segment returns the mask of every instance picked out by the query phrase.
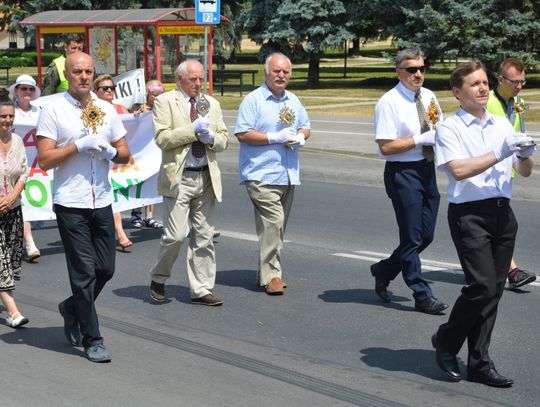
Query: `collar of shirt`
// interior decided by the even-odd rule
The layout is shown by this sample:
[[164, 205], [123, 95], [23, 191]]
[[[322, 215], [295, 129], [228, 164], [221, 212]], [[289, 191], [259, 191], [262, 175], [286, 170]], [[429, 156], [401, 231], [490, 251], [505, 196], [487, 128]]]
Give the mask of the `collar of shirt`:
[[493, 123], [493, 118], [491, 114], [484, 108], [484, 116], [482, 120], [466, 111], [461, 107], [460, 108], [456, 114], [464, 123], [467, 127], [468, 127], [476, 121], [476, 122], [485, 124], [489, 123]]
[[[190, 102], [191, 96], [187, 95], [181, 88], [178, 88], [179, 93], [181, 97], [182, 98], [183, 98], [186, 104], [190, 105]], [[194, 97], [196, 102], [199, 100], [199, 96], [197, 95], [198, 96]]]
[[[413, 102], [416, 102], [415, 98], [416, 92], [413, 91], [405, 87], [401, 81], [400, 81], [396, 87], [397, 90], [407, 99], [408, 99]], [[421, 87], [420, 92], [422, 92], [422, 88]]]
[[267, 100], [272, 98], [280, 102], [281, 101], [288, 100], [289, 98], [289, 92], [285, 89], [281, 98], [277, 98], [271, 91], [268, 87], [266, 83], [267, 82], [264, 82], [261, 87], [264, 98]]

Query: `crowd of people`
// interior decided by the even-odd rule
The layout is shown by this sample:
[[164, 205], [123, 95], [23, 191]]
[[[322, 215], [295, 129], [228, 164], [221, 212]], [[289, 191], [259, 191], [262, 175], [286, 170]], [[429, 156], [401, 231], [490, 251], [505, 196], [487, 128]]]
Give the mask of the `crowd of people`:
[[[413, 294], [416, 311], [438, 316], [449, 306], [434, 295], [421, 270], [420, 254], [433, 240], [440, 198], [436, 180], [436, 168], [448, 176], [448, 220], [452, 238], [467, 282], [451, 311], [448, 321], [440, 326], [432, 338], [437, 364], [452, 381], [462, 379], [456, 356], [467, 339], [469, 348], [468, 380], [505, 388], [514, 382], [498, 373], [487, 351], [505, 283], [514, 289], [537, 279], [534, 274], [518, 268], [512, 256], [518, 226], [510, 206], [512, 177], [531, 175], [536, 145], [525, 133], [519, 93], [525, 84], [525, 68], [520, 61], [510, 58], [501, 63], [497, 86], [490, 94], [487, 71], [479, 60], [459, 64], [451, 75], [451, 91], [460, 104], [459, 110], [445, 120], [435, 94], [423, 86], [426, 68], [423, 53], [418, 49], [399, 50], [395, 62], [398, 84], [379, 99], [375, 109], [375, 138], [378, 156], [385, 160], [384, 185], [392, 204], [399, 231], [399, 244], [390, 257], [370, 266], [376, 295], [385, 303], [393, 301], [387, 287], [400, 273]], [[72, 295], [59, 304], [66, 338], [72, 346], [82, 345], [89, 361], [97, 362], [111, 361], [100, 332], [95, 300], [115, 271], [115, 240], [123, 250], [132, 245], [123, 228], [120, 214], [112, 214], [112, 187], [108, 178], [109, 162], [121, 164], [129, 162], [130, 152], [120, 114], [128, 113], [126, 107], [113, 103], [115, 86], [112, 76], [101, 75], [94, 79], [94, 63], [91, 57], [67, 42], [65, 58], [51, 64], [60, 83], [54, 88], [64, 92], [64, 98], [39, 110], [29, 103], [40, 95], [33, 77], [21, 75], [7, 93], [0, 95], [0, 166], [4, 175], [3, 193], [0, 198], [0, 248], [3, 258], [0, 283], [0, 297], [7, 311], [6, 323], [15, 329], [29, 322], [16, 307], [12, 292], [20, 272], [23, 246], [28, 255], [37, 247], [23, 225], [20, 197], [27, 175], [27, 164], [22, 139], [11, 131], [16, 115], [38, 115], [37, 136], [38, 163], [43, 170], [54, 169], [53, 206], [64, 248]], [[216, 263], [213, 219], [214, 205], [222, 199], [221, 176], [217, 156], [227, 148], [230, 138], [218, 100], [203, 93], [204, 67], [198, 60], [185, 60], [175, 69], [176, 89], [165, 92], [161, 82], [153, 80], [146, 83], [146, 102], [131, 109], [134, 114], [151, 111], [155, 143], [162, 153], [156, 192], [163, 197], [163, 225], [153, 217], [153, 206], [132, 211], [131, 225], [163, 228], [157, 258], [149, 273], [149, 296], [158, 303], [167, 300], [166, 286], [184, 241], [188, 244], [186, 266], [192, 304], [220, 307], [225, 301], [215, 293]], [[296, 187], [300, 184], [299, 153], [311, 134], [310, 119], [298, 96], [286, 89], [293, 70], [290, 59], [279, 52], [267, 56], [264, 66], [265, 82], [244, 98], [238, 110], [234, 135], [240, 143], [239, 160], [240, 181], [253, 205], [256, 231], [260, 247], [256, 284], [269, 295], [283, 295], [287, 287], [282, 266], [284, 238]]]

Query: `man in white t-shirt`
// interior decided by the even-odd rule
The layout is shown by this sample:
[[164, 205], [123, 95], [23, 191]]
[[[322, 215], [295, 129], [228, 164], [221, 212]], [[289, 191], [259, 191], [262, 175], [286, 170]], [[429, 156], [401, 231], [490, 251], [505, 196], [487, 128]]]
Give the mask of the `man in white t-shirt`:
[[522, 133], [516, 133], [506, 118], [490, 114], [486, 109], [489, 93], [488, 79], [484, 66], [479, 60], [458, 65], [451, 75], [452, 92], [461, 105], [458, 112], [438, 126], [435, 138], [438, 168], [448, 175], [448, 221], [452, 238], [457, 251], [467, 284], [456, 301], [447, 323], [441, 325], [432, 338], [432, 343], [436, 350], [436, 362], [449, 378], [455, 381], [462, 380], [456, 356], [466, 340], [468, 344], [468, 358], [467, 362], [468, 380], [496, 387], [510, 387], [514, 382], [498, 373], [488, 353], [489, 345], [497, 314], [498, 304], [504, 290], [507, 273], [512, 257], [517, 229], [517, 223], [510, 205], [512, 193], [512, 168], [521, 176], [530, 176], [533, 165], [532, 156], [536, 150], [531, 138]]
[[54, 168], [53, 204], [66, 257], [72, 294], [69, 298], [59, 304], [59, 309], [64, 321], [64, 332], [69, 342], [74, 346], [81, 343], [81, 335], [85, 354], [91, 362], [109, 362], [110, 357], [103, 343], [94, 302], [108, 280], [113, 276], [115, 265], [115, 235], [112, 211], [113, 193], [108, 177], [110, 160], [116, 163], [128, 163], [130, 152], [125, 139], [126, 130], [112, 105], [99, 99], [91, 90], [94, 73], [94, 62], [88, 54], [78, 52], [67, 56], [65, 74], [69, 87], [63, 98], [45, 106], [40, 115], [37, 128], [37, 144], [39, 165], [44, 170]]

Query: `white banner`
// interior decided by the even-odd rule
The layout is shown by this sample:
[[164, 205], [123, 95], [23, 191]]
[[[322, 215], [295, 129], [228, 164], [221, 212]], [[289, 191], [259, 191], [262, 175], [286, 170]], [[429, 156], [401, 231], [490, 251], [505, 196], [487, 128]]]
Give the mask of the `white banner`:
[[[109, 176], [114, 192], [114, 201], [113, 208], [114, 212], [122, 211], [150, 204], [162, 202], [162, 197], [157, 195], [157, 175], [161, 162], [161, 152], [154, 142], [151, 111], [136, 117], [132, 114], [120, 115], [127, 132], [126, 139], [132, 155], [128, 164], [122, 165], [111, 163]], [[23, 138], [28, 159], [29, 175], [25, 189], [21, 195], [24, 219], [29, 221], [55, 219], [52, 209], [52, 189], [54, 172], [51, 170], [44, 172], [37, 163], [36, 137], [36, 124], [20, 124], [14, 123], [14, 132]]]

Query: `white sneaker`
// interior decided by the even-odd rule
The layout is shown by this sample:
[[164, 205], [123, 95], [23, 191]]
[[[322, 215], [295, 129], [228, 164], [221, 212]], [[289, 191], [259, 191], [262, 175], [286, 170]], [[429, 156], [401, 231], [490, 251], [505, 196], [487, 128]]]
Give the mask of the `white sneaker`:
[[25, 248], [28, 262], [32, 262], [36, 259], [40, 257], [40, 252], [38, 248], [34, 245], [26, 245]]
[[7, 316], [5, 320], [7, 325], [13, 328], [18, 328], [28, 323], [29, 322], [28, 318], [24, 317], [20, 312], [16, 312], [13, 316]]

